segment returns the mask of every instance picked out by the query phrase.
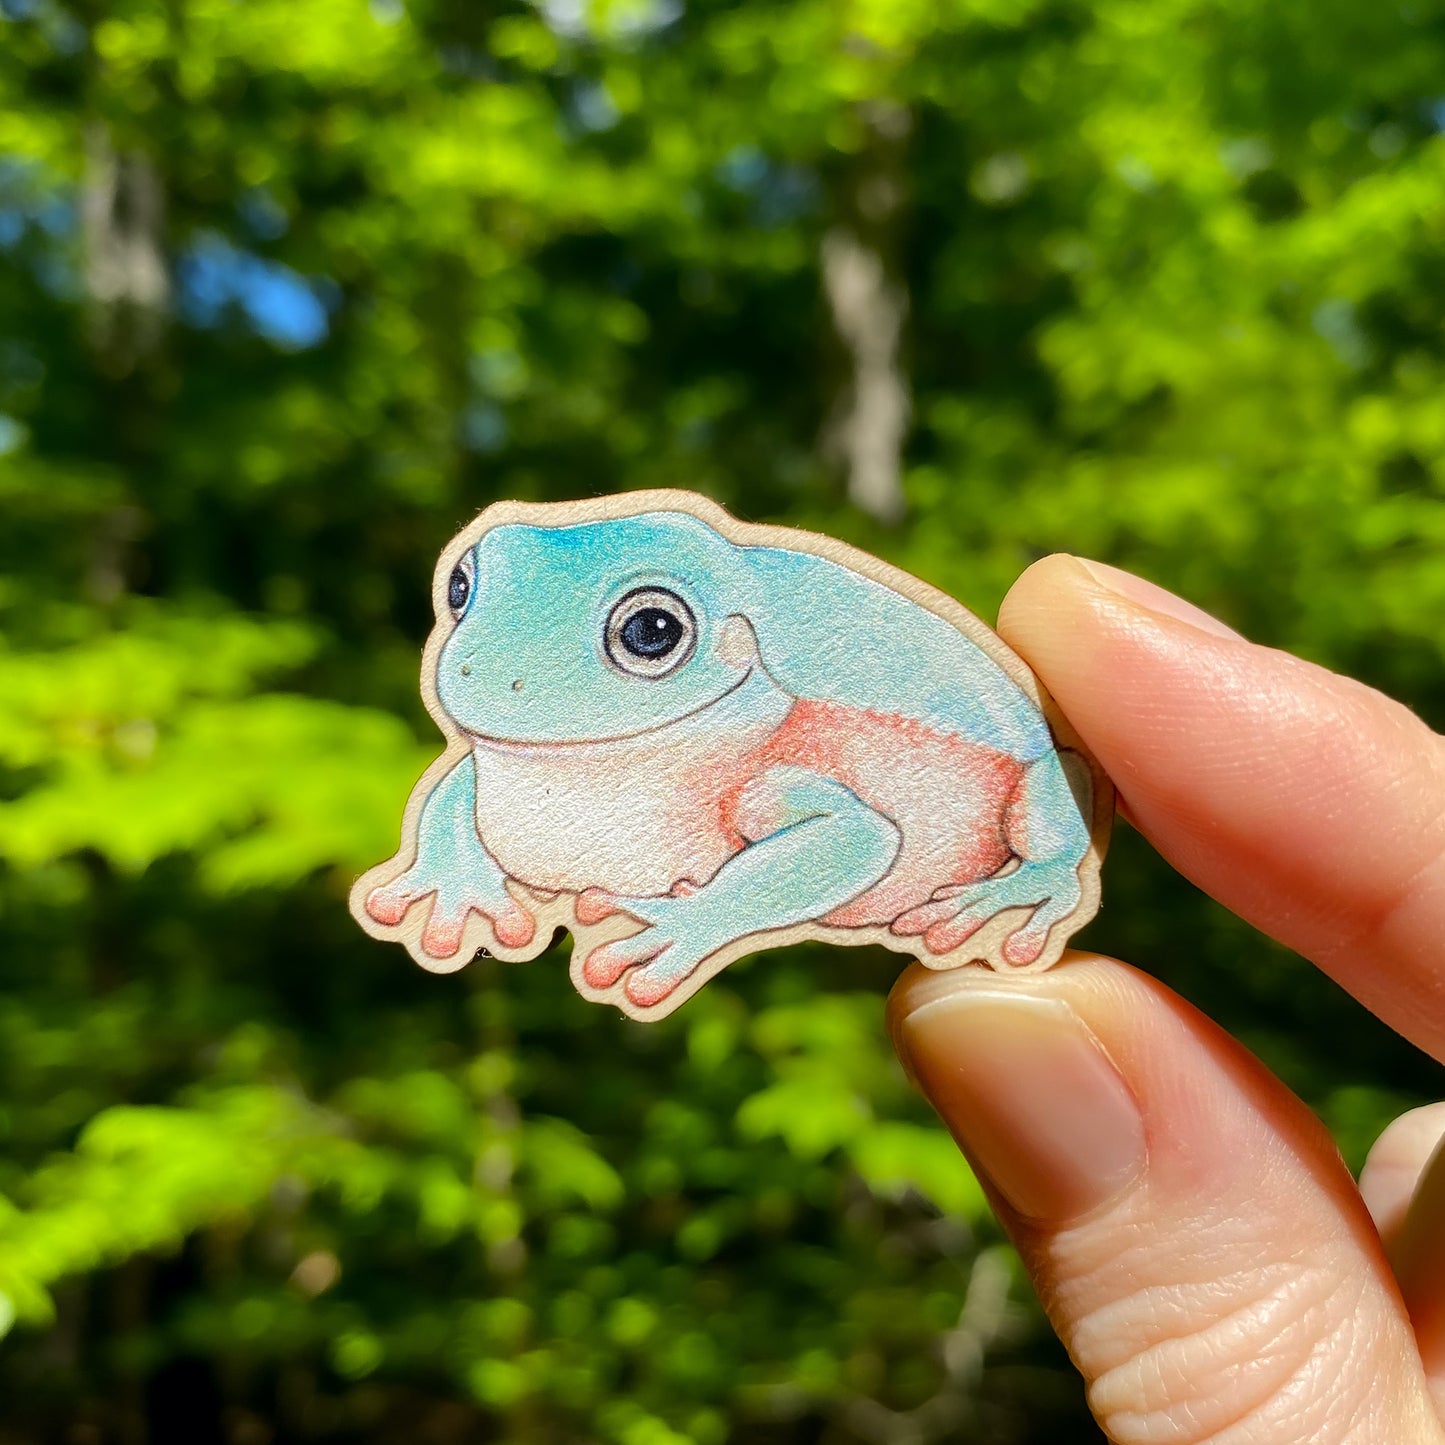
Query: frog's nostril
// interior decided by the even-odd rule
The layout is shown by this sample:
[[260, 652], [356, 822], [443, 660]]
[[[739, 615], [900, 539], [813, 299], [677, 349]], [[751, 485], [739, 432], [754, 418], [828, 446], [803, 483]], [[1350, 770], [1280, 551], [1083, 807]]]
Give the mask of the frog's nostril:
[[514, 692], [519, 692], [523, 690], [523, 681], [521, 678], [517, 678], [512, 682], [511, 687]]

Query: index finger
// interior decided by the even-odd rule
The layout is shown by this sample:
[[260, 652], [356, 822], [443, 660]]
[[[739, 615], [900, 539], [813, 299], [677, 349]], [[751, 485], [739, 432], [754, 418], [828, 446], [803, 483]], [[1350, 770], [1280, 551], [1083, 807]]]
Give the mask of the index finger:
[[998, 631], [1029, 662], [1116, 785], [1132, 820], [1172, 865], [1220, 902], [1315, 963], [1397, 1031], [1445, 1061], [1445, 972], [1440, 939], [1445, 930], [1445, 741], [1403, 706], [1366, 686], [1285, 653], [1250, 643], [1191, 605], [1129, 574], [1060, 554], [1036, 563], [1017, 581], [1001, 608]]

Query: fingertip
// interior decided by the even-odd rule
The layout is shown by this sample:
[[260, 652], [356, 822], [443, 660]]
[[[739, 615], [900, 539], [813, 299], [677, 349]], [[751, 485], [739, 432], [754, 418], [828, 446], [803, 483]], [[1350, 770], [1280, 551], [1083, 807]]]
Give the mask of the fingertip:
[[891, 1022], [896, 1047], [910, 1075], [989, 1183], [1016, 1216], [1057, 1226], [1095, 1210], [1119, 1193], [1142, 1168], [1145, 1156], [1144, 1126], [1138, 1103], [1105, 1045], [1068, 999], [1068, 989], [1034, 984], [1019, 987], [1011, 977], [977, 968], [963, 968], [930, 982], [913, 976], [900, 991]]
[[1004, 599], [1003, 609], [1033, 606], [1038, 598], [1045, 596], [1055, 588], [1066, 588], [1088, 578], [1081, 558], [1069, 553], [1056, 552], [1035, 560], [1017, 578]]
[[1032, 661], [1029, 655], [1039, 645], [1048, 653], [1053, 653], [1053, 639], [1074, 632], [1078, 624], [1078, 608], [1093, 587], [1092, 581], [1079, 559], [1067, 553], [1056, 553], [1035, 561], [1016, 579], [1000, 604], [996, 631], [1017, 651]]
[[1007, 639], [1012, 634], [1021, 638], [1046, 628], [1056, 631], [1060, 617], [1081, 606], [1096, 612], [1140, 607], [1157, 618], [1184, 625], [1212, 637], [1228, 641], [1248, 640], [1219, 618], [1177, 594], [1145, 578], [1112, 565], [1064, 553], [1054, 553], [1030, 565], [1013, 584], [1000, 609], [999, 630]]
[[[1154, 982], [1128, 965], [1100, 954], [1067, 949], [1053, 968], [1038, 973], [1012, 974], [976, 962], [948, 969], [932, 968], [914, 961], [898, 976], [886, 1000], [886, 1023], [895, 1042], [902, 1022], [920, 1009], [956, 995], [970, 995], [979, 991], [1014, 988], [1050, 993], [1057, 989], [1072, 990], [1088, 981], [1089, 991], [1105, 999], [1120, 992], [1110, 979], [1116, 970], [1146, 984]], [[1121, 994], [1117, 999], [1118, 1007], [1126, 1006]]]
[[1152, 582], [1109, 565], [1058, 552], [1035, 562], [1018, 578], [1000, 606], [998, 633], [1028, 661], [1092, 747], [1090, 733], [1108, 725], [1109, 714], [1093, 707], [1138, 676], [1147, 680], [1150, 668], [1170, 660], [1189, 666], [1197, 652], [1248, 645], [1242, 636], [1203, 609]]
[[[1259, 1438], [1302, 1439], [1290, 1423], [1333, 1416], [1341, 1437], [1417, 1439], [1427, 1409], [1426, 1384], [1400, 1300], [1362, 1203], [1321, 1123], [1234, 1040], [1155, 980], [1107, 957], [1072, 953], [1043, 973], [1003, 974], [972, 966], [941, 973], [910, 967], [889, 996], [888, 1022], [905, 1067], [954, 1135], [1012, 1236], [1056, 1327], [1091, 1385], [1090, 1402], [1110, 1437], [1152, 1445], [1170, 1439], [1220, 1438], [1242, 1417], [1257, 1422]], [[1376, 1413], [1370, 1403], [1383, 1389], [1389, 1408]]]
[[1436, 940], [1445, 921], [1445, 742], [1404, 706], [1351, 679], [1280, 651], [1248, 642], [1186, 601], [1119, 570], [1062, 554], [1042, 559], [1021, 576], [1000, 611], [999, 631], [1030, 665], [1116, 787], [1127, 814], [1172, 865], [1220, 902], [1325, 969], [1383, 1019], [1438, 1057], [1445, 1058], [1445, 1023], [1438, 1006]]
[[1410, 1110], [1390, 1123], [1371, 1147], [1359, 1180], [1360, 1191], [1387, 1249], [1391, 1247], [1398, 1235], [1425, 1168], [1445, 1137], [1445, 1101]]
[[[1445, 1142], [1437, 1137], [1414, 1181], [1408, 1205], [1388, 1241], [1388, 1251], [1410, 1317], [1437, 1408], [1445, 1418], [1445, 1233], [1440, 1226], [1445, 1214]], [[1439, 1105], [1417, 1113], [1414, 1146], [1419, 1148], [1440, 1123]]]

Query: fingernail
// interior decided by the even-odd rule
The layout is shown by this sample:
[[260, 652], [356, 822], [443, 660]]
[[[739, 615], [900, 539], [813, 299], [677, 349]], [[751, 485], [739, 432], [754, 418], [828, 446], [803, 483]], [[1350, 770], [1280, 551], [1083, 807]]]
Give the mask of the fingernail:
[[925, 1002], [896, 1025], [896, 1042], [906, 1067], [974, 1166], [1021, 1216], [1058, 1225], [1087, 1214], [1114, 1197], [1140, 1172], [1146, 1159], [1143, 1122], [1133, 1096], [1099, 1041], [1065, 1002], [1026, 995], [969, 989]]
[[1152, 582], [1110, 565], [1075, 556], [1075, 560], [1099, 586], [1151, 611], [1218, 637], [1245, 641], [1240, 634], [1210, 614]]

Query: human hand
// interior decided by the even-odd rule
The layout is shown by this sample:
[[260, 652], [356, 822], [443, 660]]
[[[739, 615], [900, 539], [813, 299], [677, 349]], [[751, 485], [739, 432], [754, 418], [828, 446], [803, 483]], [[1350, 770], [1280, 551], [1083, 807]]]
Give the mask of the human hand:
[[[1413, 1111], [1392, 1124], [1374, 1147], [1357, 1188], [1320, 1121], [1246, 1050], [1160, 983], [1110, 958], [1071, 953], [1051, 972], [1016, 976], [910, 967], [890, 997], [890, 1024], [901, 1059], [968, 1155], [1087, 1384], [1090, 1406], [1107, 1435], [1122, 1445], [1401, 1445], [1445, 1441], [1445, 1156], [1445, 1103]], [[1218, 900], [1315, 963], [1403, 1036], [1445, 1062], [1445, 741], [1405, 708], [1355, 682], [1244, 639], [1188, 604], [1127, 574], [1059, 555], [1032, 566], [1006, 598], [998, 629], [1035, 670], [1118, 787], [1122, 808], [1168, 861]]]

